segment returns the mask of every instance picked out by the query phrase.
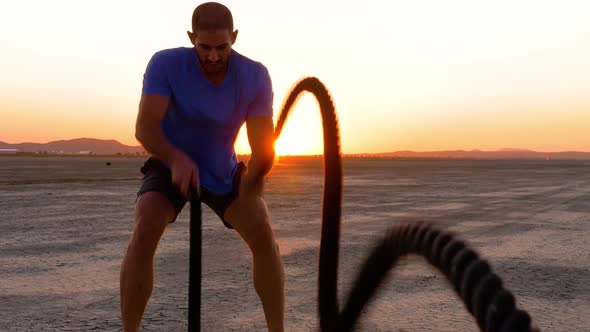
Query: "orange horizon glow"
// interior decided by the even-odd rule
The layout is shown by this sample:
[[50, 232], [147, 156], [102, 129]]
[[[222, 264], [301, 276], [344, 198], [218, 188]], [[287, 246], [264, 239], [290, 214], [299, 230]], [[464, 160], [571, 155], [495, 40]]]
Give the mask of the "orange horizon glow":
[[[354, 136], [345, 134], [350, 125], [341, 120], [341, 149], [344, 154], [377, 153], [400, 151], [429, 152], [427, 151], [471, 150], [494, 151], [507, 148], [532, 150], [542, 152], [552, 152], [569, 151], [590, 152], [587, 126], [590, 122], [590, 112], [582, 111], [562, 112], [559, 117], [555, 117], [552, 112], [539, 112], [534, 115], [534, 122], [527, 118], [531, 114], [497, 119], [493, 110], [487, 112], [481, 111], [472, 118], [459, 119], [460, 114], [451, 112], [440, 113], [438, 117], [420, 122], [412, 121], [402, 124], [364, 128]], [[64, 129], [63, 120], [56, 119], [39, 122], [40, 129], [34, 132], [23, 132], [22, 127], [33, 127], [29, 121], [16, 122], [0, 135], [0, 141], [12, 144], [28, 142], [38, 143], [79, 138], [114, 139], [124, 144], [135, 146], [140, 145], [133, 135], [132, 118], [127, 125], [129, 136], [117, 136], [120, 124], [102, 119], [93, 119], [94, 123], [106, 122], [111, 131], [106, 131], [100, 126], [89, 126], [84, 119], [69, 119], [70, 131]], [[292, 112], [275, 147], [277, 155], [323, 155], [323, 142], [321, 122], [317, 106], [300, 102]], [[234, 148], [238, 154], [250, 154], [245, 127], [241, 129]], [[354, 139], [375, 140], [369, 147], [356, 143]], [[442, 126], [440, 117], [446, 118], [448, 122]], [[47, 128], [61, 129], [51, 133]], [[523, 141], [531, 141], [534, 143], [522, 144]], [[502, 135], [496, 135], [499, 128]], [[517, 142], [514, 137], [520, 138]]]
[[[459, 110], [440, 112], [427, 119], [418, 119], [423, 110], [415, 109], [416, 118], [407, 118], [405, 123], [384, 124], [379, 122], [366, 126], [362, 123], [350, 123], [340, 115], [341, 149], [344, 154], [379, 153], [400, 151], [430, 152], [428, 151], [471, 150], [494, 151], [507, 148], [532, 150], [542, 152], [552, 152], [569, 151], [590, 152], [590, 141], [587, 126], [590, 122], [590, 107], [571, 105], [568, 111], [559, 111], [559, 106], [544, 105], [528, 106], [534, 108], [536, 112], [514, 113], [510, 116], [499, 116], [494, 105], [488, 105], [487, 109], [482, 107], [478, 112], [467, 116]], [[108, 118], [96, 118], [89, 120], [82, 118], [67, 117], [68, 109], [62, 109], [65, 120], [60, 118], [52, 118], [33, 123], [28, 119], [13, 121], [13, 125], [3, 130], [0, 141], [13, 144], [26, 142], [45, 143], [52, 141], [80, 138], [114, 139], [124, 144], [136, 146], [141, 144], [135, 139], [133, 129], [135, 118], [130, 116], [124, 125]], [[310, 94], [306, 94], [301, 97], [291, 112], [281, 135], [275, 146], [277, 156], [298, 155], [323, 155], [323, 140], [320, 113], [316, 102]], [[250, 154], [245, 126], [242, 126], [235, 144], [237, 154]], [[39, 125], [39, 130], [23, 132], [22, 128], [34, 128]], [[369, 147], [356, 141], [373, 141]], [[512, 107], [522, 109], [523, 105], [513, 105]], [[119, 132], [127, 132], [127, 136], [121, 136]], [[532, 142], [526, 145], [521, 142]], [[278, 117], [278, 109], [274, 115]], [[105, 130], [105, 126], [111, 130]]]

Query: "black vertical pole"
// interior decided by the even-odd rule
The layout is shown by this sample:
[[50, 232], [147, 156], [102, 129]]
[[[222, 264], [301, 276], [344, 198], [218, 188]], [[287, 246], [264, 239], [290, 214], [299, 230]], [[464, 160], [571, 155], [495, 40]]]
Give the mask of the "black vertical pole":
[[188, 328], [188, 332], [200, 332], [201, 283], [201, 272], [202, 264], [201, 260], [202, 240], [202, 223], [201, 204], [200, 197], [193, 191], [191, 196], [190, 205], [190, 241], [189, 264], [189, 285]]

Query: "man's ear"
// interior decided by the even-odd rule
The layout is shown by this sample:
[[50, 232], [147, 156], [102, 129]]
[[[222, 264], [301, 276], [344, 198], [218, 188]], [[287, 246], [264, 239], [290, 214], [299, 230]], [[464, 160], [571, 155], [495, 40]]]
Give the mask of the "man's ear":
[[196, 46], [195, 43], [196, 34], [193, 33], [189, 31], [187, 31], [187, 35], [192, 45]]
[[235, 44], [235, 43], [237, 39], [238, 33], [240, 31], [236, 30], [231, 34], [231, 41], [232, 45]]

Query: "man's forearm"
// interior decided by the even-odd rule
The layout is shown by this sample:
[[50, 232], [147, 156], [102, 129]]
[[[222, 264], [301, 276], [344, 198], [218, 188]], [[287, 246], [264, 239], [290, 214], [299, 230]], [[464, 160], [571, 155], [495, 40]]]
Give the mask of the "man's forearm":
[[168, 142], [161, 129], [159, 126], [150, 128], [142, 127], [138, 127], [136, 130], [136, 137], [146, 150], [148, 152], [158, 158], [170, 164], [181, 151]]

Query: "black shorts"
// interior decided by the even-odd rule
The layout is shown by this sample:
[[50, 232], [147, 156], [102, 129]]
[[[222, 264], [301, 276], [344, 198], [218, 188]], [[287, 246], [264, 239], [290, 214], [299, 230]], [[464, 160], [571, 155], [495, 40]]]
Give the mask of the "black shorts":
[[[144, 193], [153, 191], [162, 193], [171, 202], [174, 207], [176, 214], [172, 222], [176, 221], [176, 216], [180, 213], [187, 201], [182, 196], [179, 189], [172, 183], [171, 172], [162, 161], [154, 158], [149, 158], [144, 164], [141, 170], [143, 177], [141, 186], [137, 194], [137, 197]], [[232, 191], [224, 195], [215, 195], [201, 185], [201, 201], [212, 209], [219, 217], [227, 228], [234, 229], [231, 225], [225, 221], [223, 217], [225, 212], [232, 202], [237, 198], [239, 191], [240, 178], [245, 168], [245, 164], [240, 162], [233, 179]]]

